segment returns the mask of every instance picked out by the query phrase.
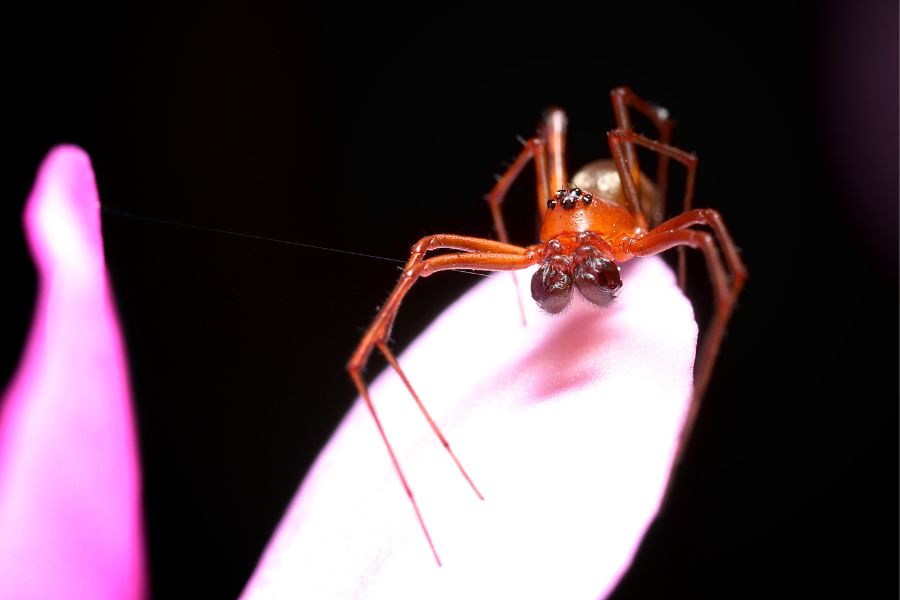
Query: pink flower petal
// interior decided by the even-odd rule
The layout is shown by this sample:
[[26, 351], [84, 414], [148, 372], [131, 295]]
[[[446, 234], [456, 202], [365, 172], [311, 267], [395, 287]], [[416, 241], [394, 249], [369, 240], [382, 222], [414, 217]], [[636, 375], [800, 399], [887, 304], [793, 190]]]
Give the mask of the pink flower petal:
[[76, 146], [55, 147], [42, 164], [25, 210], [24, 225], [40, 278], [36, 311], [21, 363], [0, 404], [0, 598], [69, 598], [114, 599], [140, 598], [145, 595], [144, 556], [140, 510], [140, 479], [125, 353], [104, 262], [97, 189], [88, 156]]
[[697, 330], [691, 307], [663, 262], [657, 258], [635, 261], [623, 269], [624, 288], [614, 306], [601, 312], [579, 300], [559, 318], [542, 315], [528, 298], [529, 272], [518, 277], [527, 306], [528, 327], [522, 327], [510, 278], [505, 275], [485, 281], [446, 311], [401, 357], [400, 362], [486, 499], [480, 502], [442, 449], [396, 375], [385, 371], [372, 383], [372, 396], [419, 503], [444, 566], [437, 566], [366, 408], [358, 400], [315, 463], [290, 506], [245, 591], [243, 598], [598, 598], [609, 593], [626, 570], [660, 504], [690, 397]]

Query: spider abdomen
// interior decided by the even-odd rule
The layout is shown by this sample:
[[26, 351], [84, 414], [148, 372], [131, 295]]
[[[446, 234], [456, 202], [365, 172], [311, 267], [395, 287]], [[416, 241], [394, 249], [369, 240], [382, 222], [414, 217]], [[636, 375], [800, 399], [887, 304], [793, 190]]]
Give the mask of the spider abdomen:
[[[572, 178], [572, 184], [577, 187], [589, 191], [608, 202], [630, 209], [630, 205], [624, 192], [614, 161], [610, 159], [601, 159], [592, 162], [581, 168]], [[650, 177], [645, 174], [641, 173], [639, 191], [641, 212], [646, 216], [648, 222], [645, 226], [652, 227], [661, 222], [665, 216], [654, 201], [658, 192]]]

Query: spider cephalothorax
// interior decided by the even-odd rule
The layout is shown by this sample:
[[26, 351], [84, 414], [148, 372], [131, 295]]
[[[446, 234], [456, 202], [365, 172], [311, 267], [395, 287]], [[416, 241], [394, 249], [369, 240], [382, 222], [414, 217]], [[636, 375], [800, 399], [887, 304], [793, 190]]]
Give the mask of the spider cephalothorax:
[[619, 268], [612, 259], [612, 253], [604, 241], [590, 232], [583, 232], [574, 237], [574, 245], [558, 238], [550, 239], [544, 247], [544, 257], [539, 268], [532, 277], [531, 286], [532, 297], [541, 309], [551, 314], [556, 314], [564, 310], [571, 300], [573, 285], [586, 300], [599, 307], [606, 307], [613, 301], [622, 285]]

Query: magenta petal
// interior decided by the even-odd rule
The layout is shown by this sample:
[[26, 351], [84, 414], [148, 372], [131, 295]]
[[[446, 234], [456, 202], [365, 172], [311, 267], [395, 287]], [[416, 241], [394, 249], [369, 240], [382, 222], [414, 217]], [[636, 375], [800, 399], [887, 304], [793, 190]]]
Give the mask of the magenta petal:
[[395, 373], [383, 372], [371, 386], [372, 396], [412, 487], [444, 565], [438, 568], [367, 410], [358, 400], [317, 460], [279, 526], [244, 593], [244, 598], [597, 598], [609, 594], [629, 565], [662, 499], [690, 395], [697, 330], [691, 306], [677, 287], [673, 274], [658, 257], [633, 262], [623, 270], [624, 286], [615, 304], [601, 312], [577, 298], [569, 310], [555, 318], [540, 313], [528, 297], [529, 272], [518, 277], [528, 313], [528, 327], [522, 327], [510, 278], [504, 274], [482, 283], [447, 310], [406, 351], [399, 360], [486, 500], [478, 500], [432, 433]]
[[0, 598], [54, 598], [128, 599], [144, 597], [146, 589], [140, 501], [140, 475], [124, 347], [104, 262], [98, 196], [90, 161], [83, 151], [70, 145], [55, 148], [42, 163], [24, 214], [25, 231], [38, 269], [39, 289], [34, 318], [21, 362], [0, 404]]

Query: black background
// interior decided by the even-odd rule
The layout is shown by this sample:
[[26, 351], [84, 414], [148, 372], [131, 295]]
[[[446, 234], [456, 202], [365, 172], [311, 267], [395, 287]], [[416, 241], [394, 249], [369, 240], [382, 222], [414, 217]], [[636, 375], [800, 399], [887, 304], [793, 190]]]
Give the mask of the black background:
[[[103, 214], [106, 250], [129, 347], [140, 434], [153, 597], [236, 597], [303, 474], [355, 395], [342, 366], [397, 275], [396, 264], [128, 217], [122, 213], [401, 259], [419, 236], [440, 231], [492, 236], [489, 214], [482, 200], [502, 162], [518, 151], [515, 135], [530, 135], [543, 108], [555, 103], [570, 112], [571, 165], [608, 155], [604, 133], [612, 124], [607, 91], [622, 83], [668, 107], [678, 122], [676, 142], [701, 156], [696, 203], [721, 209], [751, 271], [669, 511], [654, 526], [615, 598], [778, 596], [895, 597], [898, 577], [897, 210], [897, 5], [892, 2], [741, 5], [720, 9], [593, 3], [591, 9], [546, 5], [531, 10], [350, 8], [333, 2], [327, 10], [250, 3], [105, 9], [80, 7], [6, 16], [3, 39], [2, 271], [4, 280], [0, 374], [9, 379], [29, 322], [36, 281], [18, 223], [39, 160], [55, 143], [70, 142], [83, 146], [93, 159], [102, 201], [121, 212]], [[423, 282], [407, 302], [394, 336], [399, 350], [475, 278], [450, 273]], [[533, 183], [525, 176], [506, 203], [515, 241], [533, 241]], [[710, 306], [702, 263], [693, 260], [690, 291], [702, 316]]]

